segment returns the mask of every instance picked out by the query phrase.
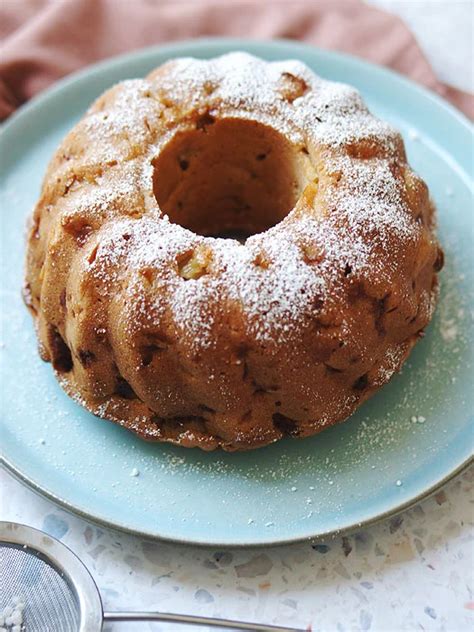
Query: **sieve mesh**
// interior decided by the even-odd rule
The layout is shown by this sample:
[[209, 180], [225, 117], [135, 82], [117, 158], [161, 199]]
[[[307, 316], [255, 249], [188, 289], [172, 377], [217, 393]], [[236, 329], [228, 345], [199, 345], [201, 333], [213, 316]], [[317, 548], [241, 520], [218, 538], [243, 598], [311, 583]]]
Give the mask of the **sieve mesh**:
[[0, 545], [0, 610], [9, 605], [15, 596], [20, 596], [26, 605], [23, 614], [23, 629], [28, 632], [78, 632], [80, 623], [80, 609], [77, 595], [65, 576], [39, 553], [32, 549], [3, 542]]

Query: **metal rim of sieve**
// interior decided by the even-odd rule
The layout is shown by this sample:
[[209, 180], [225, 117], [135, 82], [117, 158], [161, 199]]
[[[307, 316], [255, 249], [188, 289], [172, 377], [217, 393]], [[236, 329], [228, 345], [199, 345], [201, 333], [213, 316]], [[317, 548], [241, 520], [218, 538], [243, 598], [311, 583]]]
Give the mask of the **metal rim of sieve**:
[[78, 632], [101, 632], [103, 623], [103, 608], [98, 588], [92, 576], [86, 567], [81, 561], [65, 544], [34, 528], [21, 524], [9, 522], [0, 522], [0, 544], [13, 545], [25, 548], [30, 551], [40, 553], [44, 558], [65, 580], [69, 588], [76, 593], [79, 607], [80, 619]]

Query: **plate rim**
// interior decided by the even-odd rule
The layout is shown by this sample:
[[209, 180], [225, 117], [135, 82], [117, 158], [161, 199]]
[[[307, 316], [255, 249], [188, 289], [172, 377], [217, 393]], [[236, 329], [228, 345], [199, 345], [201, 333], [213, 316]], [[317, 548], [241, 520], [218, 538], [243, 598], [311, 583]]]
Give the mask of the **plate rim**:
[[[469, 135], [474, 136], [473, 126], [465, 115], [438, 95], [401, 74], [358, 57], [286, 39], [260, 40], [219, 37], [204, 38], [186, 39], [149, 47], [107, 58], [67, 75], [20, 107], [1, 127], [0, 148], [5, 141], [5, 137], [33, 111], [43, 106], [79, 81], [87, 80], [111, 67], [160, 55], [173, 57], [196, 54], [196, 48], [216, 49], [215, 54], [219, 54], [222, 47], [232, 50], [253, 49], [255, 54], [263, 54], [267, 49], [296, 58], [300, 53], [316, 53], [322, 58], [346, 62], [392, 81], [426, 99], [463, 127]], [[47, 498], [67, 511], [98, 525], [148, 539], [202, 547], [223, 546], [230, 548], [252, 548], [287, 545], [300, 542], [319, 541], [341, 536], [368, 527], [405, 511], [437, 492], [444, 485], [467, 469], [474, 461], [474, 455], [470, 455], [443, 477], [415, 496], [365, 520], [311, 535], [277, 538], [273, 537], [247, 542], [220, 540], [203, 540], [189, 536], [182, 538], [161, 535], [155, 531], [137, 528], [101, 517], [95, 513], [80, 508], [33, 480], [2, 453], [0, 461], [7, 471], [33, 491]], [[260, 53], [255, 50], [261, 48]]]
[[0, 462], [7, 472], [34, 492], [51, 501], [67, 512], [100, 526], [116, 531], [150, 540], [203, 548], [216, 547], [224, 547], [230, 549], [255, 549], [289, 545], [307, 542], [321, 542], [352, 534], [366, 528], [380, 523], [385, 520], [392, 518], [412, 508], [422, 501], [434, 495], [444, 486], [468, 469], [474, 462], [474, 456], [470, 456], [444, 478], [438, 481], [415, 497], [404, 502], [393, 508], [362, 521], [336, 529], [329, 530], [313, 535], [290, 538], [278, 538], [267, 541], [243, 542], [231, 542], [215, 540], [205, 540], [164, 536], [146, 530], [136, 529], [123, 524], [107, 520], [76, 507], [71, 503], [43, 487], [24, 474], [6, 459], [4, 455], [0, 455]]

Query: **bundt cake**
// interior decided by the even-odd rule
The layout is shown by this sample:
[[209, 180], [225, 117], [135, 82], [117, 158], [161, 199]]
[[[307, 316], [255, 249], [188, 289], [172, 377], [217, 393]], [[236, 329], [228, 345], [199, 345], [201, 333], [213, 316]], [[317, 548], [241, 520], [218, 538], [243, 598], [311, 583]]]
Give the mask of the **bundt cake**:
[[306, 437], [346, 418], [398, 371], [430, 320], [437, 297], [437, 274], [444, 260], [434, 232], [434, 210], [425, 184], [408, 166], [400, 133], [371, 115], [354, 88], [318, 78], [300, 61], [267, 62], [240, 52], [208, 60], [180, 58], [162, 65], [142, 80], [124, 81], [101, 96], [63, 141], [49, 165], [29, 229], [24, 297], [36, 324], [41, 357], [51, 363], [65, 391], [95, 415], [119, 423], [146, 439], [211, 449], [242, 450], [269, 444], [284, 436]]

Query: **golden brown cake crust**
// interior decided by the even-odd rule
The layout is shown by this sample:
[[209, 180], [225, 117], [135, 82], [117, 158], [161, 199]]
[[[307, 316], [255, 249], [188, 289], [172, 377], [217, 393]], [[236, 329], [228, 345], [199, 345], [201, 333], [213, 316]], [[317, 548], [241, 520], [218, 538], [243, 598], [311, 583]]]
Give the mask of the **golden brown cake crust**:
[[[51, 362], [64, 389], [91, 412], [125, 426], [146, 439], [211, 449], [241, 450], [262, 446], [285, 436], [306, 437], [344, 419], [398, 371], [433, 314], [442, 255], [434, 231], [434, 213], [426, 185], [408, 166], [400, 134], [370, 114], [358, 93], [348, 86], [322, 80], [297, 61], [268, 63], [246, 54], [235, 53], [211, 60], [178, 59], [161, 66], [146, 78], [120, 83], [99, 98], [63, 142], [49, 165], [29, 231], [24, 299], [35, 318], [42, 358]], [[244, 242], [212, 236], [240, 232], [252, 235]]]

